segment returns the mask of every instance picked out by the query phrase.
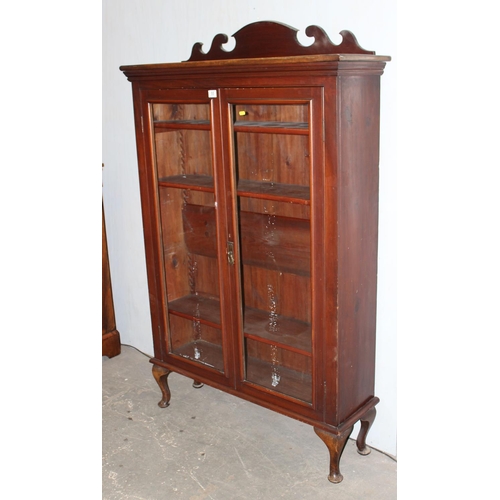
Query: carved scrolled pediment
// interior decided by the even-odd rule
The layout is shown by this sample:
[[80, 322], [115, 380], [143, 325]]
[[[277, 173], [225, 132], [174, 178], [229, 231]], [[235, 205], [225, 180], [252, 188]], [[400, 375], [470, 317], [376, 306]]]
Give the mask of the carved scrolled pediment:
[[285, 24], [269, 21], [263, 21], [250, 24], [242, 28], [233, 35], [236, 43], [232, 50], [224, 50], [223, 45], [229, 41], [227, 34], [219, 34], [215, 36], [208, 52], [202, 51], [203, 43], [194, 43], [189, 61], [204, 61], [249, 58], [299, 56], [304, 55], [339, 54], [375, 54], [375, 52], [363, 49], [358, 43], [354, 34], [347, 30], [341, 31], [342, 40], [340, 44], [334, 44], [322, 28], [314, 25], [307, 27], [305, 32], [308, 37], [314, 38], [314, 42], [306, 47], [300, 43], [297, 37], [298, 30]]

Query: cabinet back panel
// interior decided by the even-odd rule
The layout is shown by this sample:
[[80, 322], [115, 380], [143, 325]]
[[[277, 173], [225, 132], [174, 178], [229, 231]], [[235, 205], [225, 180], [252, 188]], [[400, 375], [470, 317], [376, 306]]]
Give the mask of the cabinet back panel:
[[[169, 302], [188, 294], [201, 293], [211, 296], [218, 297], [219, 293], [219, 281], [215, 219], [214, 208], [210, 206], [191, 205], [185, 201], [194, 197], [200, 200], [208, 200], [213, 204], [213, 194], [194, 192], [173, 188], [160, 188], [160, 209], [165, 273], [167, 284], [167, 298]], [[198, 225], [193, 226], [188, 222], [192, 219], [199, 223], [208, 220], [207, 225], [203, 224], [203, 231], [198, 231]], [[207, 218], [202, 216], [208, 212], [212, 215]]]
[[293, 369], [299, 372], [311, 375], [311, 357], [280, 348], [275, 349], [273, 345], [256, 341], [251, 339], [246, 339], [246, 352], [248, 356], [273, 364], [278, 367], [281, 366]]
[[195, 284], [194, 282], [195, 293], [218, 298], [220, 294], [219, 289], [219, 280], [218, 263], [216, 259], [200, 255], [193, 255], [192, 257], [196, 262], [196, 271], [194, 277]]
[[[310, 275], [310, 225], [309, 221], [276, 216], [269, 214], [259, 214], [247, 212], [240, 212], [241, 251], [243, 263], [306, 276]], [[211, 257], [215, 257], [217, 253], [215, 208], [197, 206], [188, 204], [182, 209], [183, 225], [183, 231], [187, 247], [190, 252]]]
[[182, 212], [183, 202], [181, 194], [179, 190], [160, 188], [159, 192], [160, 206], [161, 230], [163, 247], [164, 267], [167, 284], [167, 300], [170, 301], [188, 294], [190, 289], [185, 270], [188, 262], [188, 253], [184, 237], [184, 232], [182, 224], [182, 220], [179, 216]]
[[186, 204], [183, 208], [182, 215], [182, 219], [186, 243], [190, 251], [194, 253], [211, 257], [217, 257], [216, 223], [215, 208], [213, 207]]
[[190, 320], [171, 314], [169, 315], [170, 335], [170, 351], [183, 357], [217, 369], [223, 371], [224, 366], [223, 361], [222, 341], [221, 330], [209, 326], [196, 321]]
[[235, 121], [239, 123], [242, 122], [285, 122], [303, 123], [308, 122], [308, 104], [292, 104], [288, 105], [274, 104], [239, 104], [234, 106], [235, 114]]
[[299, 219], [310, 220], [311, 214], [310, 206], [306, 205], [290, 203], [276, 203], [276, 201], [270, 200], [247, 197], [239, 197], [239, 207], [242, 212], [250, 212], [262, 214], [269, 214], [271, 213], [276, 216], [286, 217]]
[[310, 255], [311, 251], [310, 222], [305, 220], [276, 216], [272, 214], [259, 214], [248, 212], [240, 212], [240, 231], [242, 260], [244, 264], [251, 264], [278, 271], [294, 273], [306, 276], [310, 275]]
[[280, 134], [266, 134], [237, 132], [236, 137], [236, 158], [238, 179], [299, 185], [310, 186], [310, 161], [309, 140], [308, 136], [303, 136]]
[[188, 121], [190, 120], [195, 121], [210, 120], [210, 108], [208, 104], [178, 103], [155, 103], [152, 105], [153, 113], [153, 119], [155, 122], [160, 121]]
[[245, 339], [246, 353], [245, 359], [246, 365], [246, 375], [245, 379], [249, 382], [255, 383], [273, 391], [297, 398], [310, 403], [312, 399], [312, 367], [311, 358], [303, 355], [250, 339]]
[[188, 344], [196, 340], [203, 340], [207, 342], [221, 346], [222, 344], [221, 330], [212, 327], [208, 325], [204, 324], [178, 316], [171, 314], [169, 318], [171, 333], [171, 349], [174, 351], [183, 345]]
[[155, 134], [155, 153], [157, 172], [159, 178], [178, 175], [186, 175], [195, 174], [200, 175], [213, 176], [211, 141], [209, 131], [197, 130], [176, 130], [172, 131], [168, 130]]
[[311, 277], [272, 270], [257, 266], [244, 265], [243, 273], [244, 306], [270, 312], [272, 308], [274, 313], [290, 318], [309, 323], [311, 322]]

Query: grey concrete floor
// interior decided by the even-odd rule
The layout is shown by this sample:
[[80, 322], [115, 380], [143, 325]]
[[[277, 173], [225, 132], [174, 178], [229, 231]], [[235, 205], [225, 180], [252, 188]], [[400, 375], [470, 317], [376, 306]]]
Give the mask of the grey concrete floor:
[[258, 500], [287, 498], [300, 500], [347, 499], [391, 500], [396, 498], [397, 462], [374, 449], [369, 456], [359, 456], [352, 438], [348, 442], [340, 463], [344, 479], [339, 485], [328, 482], [328, 450], [314, 432], [312, 427], [207, 386], [194, 390], [191, 380], [174, 373], [168, 376], [172, 397], [169, 408], [159, 409], [160, 391], [152, 376], [148, 358], [134, 348], [123, 346], [121, 354], [111, 359], [102, 357], [103, 408], [102, 438], [103, 468], [102, 486], [104, 500], [138, 499], [145, 500], [181, 499], [190, 500], [214, 499], [221, 500], [253, 499]]

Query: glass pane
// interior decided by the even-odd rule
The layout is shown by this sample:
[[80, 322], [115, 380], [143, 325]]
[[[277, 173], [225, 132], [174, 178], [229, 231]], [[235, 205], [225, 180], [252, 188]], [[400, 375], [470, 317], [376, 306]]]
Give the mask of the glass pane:
[[199, 130], [167, 130], [155, 133], [155, 149], [157, 169], [157, 174], [160, 181], [173, 176], [191, 176], [195, 175], [213, 177], [213, 171], [211, 161], [211, 157], [210, 132]]
[[210, 117], [210, 108], [208, 104], [176, 103], [155, 103], [153, 106], [153, 118], [155, 122], [170, 121], [197, 123], [209, 123]]
[[310, 222], [307, 216], [311, 207], [299, 205], [295, 206], [289, 203], [273, 201], [262, 199], [251, 199], [242, 197], [239, 206], [239, 221], [242, 259], [243, 263], [271, 270], [309, 276], [310, 272]]
[[169, 340], [170, 352], [214, 368], [223, 372], [223, 359], [221, 337], [219, 274], [217, 255], [216, 224], [216, 212], [213, 193], [187, 189], [159, 187], [160, 208], [164, 263], [169, 314]]
[[213, 174], [210, 123], [209, 119], [210, 109], [208, 104], [152, 104], [155, 136], [155, 157], [157, 168], [157, 174], [160, 182], [182, 182], [193, 185], [204, 185], [213, 188]]
[[255, 122], [265, 123], [269, 122], [273, 124], [279, 123], [286, 124], [301, 124], [306, 127], [308, 120], [308, 104], [287, 104], [283, 105], [271, 104], [243, 104], [234, 106], [234, 112], [235, 118], [238, 123], [242, 123], [246, 122], [250, 123]]
[[272, 345], [260, 342], [247, 338], [245, 342], [246, 352], [246, 364], [247, 380], [273, 391], [290, 396], [308, 403], [312, 403], [312, 394], [311, 357]]
[[[258, 133], [236, 132], [236, 147], [239, 188], [242, 183], [262, 183], [271, 185], [296, 185], [308, 187], [310, 183], [310, 158], [308, 137], [300, 135]], [[259, 189], [265, 189], [266, 185], [261, 185]]]
[[312, 346], [311, 325], [310, 220], [278, 215], [287, 211], [289, 204], [256, 200], [268, 207], [268, 213], [239, 211], [242, 265], [241, 270], [243, 294], [243, 327], [245, 343], [246, 380], [280, 393], [311, 403], [312, 387], [311, 366]]
[[235, 166], [238, 183], [238, 214], [241, 260], [241, 280], [243, 303], [245, 377], [246, 381], [264, 388], [312, 404], [311, 256], [310, 157], [310, 139], [308, 133], [308, 105], [234, 105]]
[[172, 353], [197, 362], [209, 367], [215, 368], [219, 371], [223, 371], [222, 341], [220, 329], [214, 328], [202, 323], [198, 320], [190, 320], [171, 314], [169, 318], [170, 331], [175, 333], [171, 335], [172, 349]]

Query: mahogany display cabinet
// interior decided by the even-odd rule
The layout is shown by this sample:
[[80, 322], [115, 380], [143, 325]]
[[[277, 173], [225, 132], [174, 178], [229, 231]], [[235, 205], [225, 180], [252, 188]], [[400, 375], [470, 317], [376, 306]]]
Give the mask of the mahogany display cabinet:
[[380, 77], [389, 58], [361, 48], [352, 33], [343, 30], [341, 43], [335, 46], [321, 28], [312, 25], [305, 32], [315, 40], [309, 47], [298, 43], [297, 30], [283, 24], [265, 21], [248, 25], [234, 34], [236, 45], [232, 51], [223, 50], [227, 35], [216, 35], [207, 54], [195, 43], [189, 61], [179, 63], [121, 66], [132, 86], [151, 317], [154, 343], [153, 374], [162, 392], [161, 407], [169, 406], [168, 375], [173, 371], [194, 379], [195, 388], [207, 384], [311, 425], [330, 451], [330, 482], [341, 482], [340, 456], [356, 421], [362, 422], [356, 444], [360, 454], [367, 454], [366, 435], [375, 417], [376, 398], [374, 392], [377, 257]]

